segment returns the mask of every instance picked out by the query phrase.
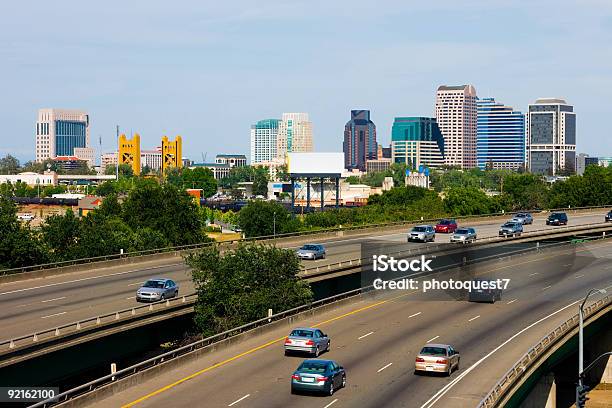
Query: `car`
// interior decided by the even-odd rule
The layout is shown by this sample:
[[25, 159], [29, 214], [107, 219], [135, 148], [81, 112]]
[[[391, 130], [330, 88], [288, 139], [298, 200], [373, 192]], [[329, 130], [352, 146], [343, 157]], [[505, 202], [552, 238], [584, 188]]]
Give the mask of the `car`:
[[294, 352], [303, 352], [308, 353], [316, 357], [323, 351], [329, 351], [331, 346], [331, 341], [327, 334], [316, 328], [294, 328], [286, 338], [284, 344], [285, 355], [289, 355]]
[[523, 225], [533, 224], [533, 218], [531, 214], [529, 213], [518, 213], [516, 214], [515, 214], [511, 221], [519, 223]]
[[550, 214], [546, 221], [546, 225], [567, 225], [568, 221], [568, 218], [566, 213], [560, 212], [556, 212], [551, 214]]
[[178, 296], [179, 286], [173, 280], [164, 278], [148, 279], [136, 292], [136, 298], [137, 302], [152, 302], [159, 301]]
[[438, 233], [454, 233], [458, 226], [457, 225], [456, 221], [453, 219], [442, 219], [435, 227], [435, 232]]
[[[495, 303], [495, 301], [500, 301], [502, 298], [502, 289], [495, 287], [496, 280], [494, 280], [483, 278], [472, 279], [472, 287], [477, 289], [473, 289], [469, 292], [468, 299], [469, 302], [486, 302]], [[485, 282], [489, 283], [488, 288], [483, 288], [483, 283]]]
[[612, 210], [608, 212], [605, 216], [605, 222], [607, 222], [612, 221]]
[[407, 240], [409, 242], [413, 241], [417, 241], [426, 242], [435, 240], [435, 231], [433, 226], [429, 225], [420, 225], [412, 228], [412, 230], [408, 233]]
[[320, 244], [306, 244], [299, 248], [296, 253], [300, 259], [315, 260], [321, 258], [325, 258], [326, 254], [326, 251], [324, 246]]
[[346, 373], [344, 368], [335, 361], [331, 360], [315, 359], [310, 359], [302, 362], [294, 372], [291, 377], [291, 393], [294, 394], [300, 392], [311, 392], [324, 393], [331, 396], [337, 390], [346, 386]]
[[499, 232], [499, 236], [507, 237], [510, 236], [514, 237], [515, 236], [519, 236], [521, 235], [523, 231], [523, 227], [521, 223], [512, 221], [510, 221], [505, 223], [500, 227]]
[[30, 221], [34, 219], [35, 217], [33, 214], [29, 213], [23, 213], [25, 214], [21, 214], [17, 215], [17, 218], [20, 220], [26, 221]]
[[415, 362], [415, 375], [421, 372], [444, 373], [449, 376], [450, 376], [454, 370], [459, 370], [460, 354], [452, 346], [445, 344], [427, 343], [421, 350], [416, 357]]
[[474, 242], [477, 238], [477, 234], [475, 229], [471, 227], [462, 227], [457, 229], [450, 239], [451, 243], [467, 243]]

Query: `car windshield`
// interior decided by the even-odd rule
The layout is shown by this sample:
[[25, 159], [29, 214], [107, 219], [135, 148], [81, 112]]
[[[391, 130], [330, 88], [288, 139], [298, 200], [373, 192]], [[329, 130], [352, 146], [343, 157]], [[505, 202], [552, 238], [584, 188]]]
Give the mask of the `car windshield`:
[[290, 336], [297, 337], [313, 337], [313, 332], [309, 330], [304, 330], [296, 329], [291, 332]]
[[305, 245], [300, 249], [305, 250], [316, 250], [319, 248], [315, 245]]
[[426, 230], [426, 228], [424, 227], [415, 227], [414, 226], [413, 231], [418, 232], [425, 232]]
[[562, 217], [562, 214], [558, 213], [554, 213], [550, 215], [550, 218], [557, 218]]
[[449, 225], [453, 223], [451, 222], [453, 221], [449, 220], [444, 219], [446, 220], [441, 220], [439, 224], [442, 225]]
[[458, 229], [457, 231], [456, 229], [456, 234], [460, 235], [463, 234], [468, 234], [469, 231], [466, 229]]
[[298, 369], [299, 372], [308, 373], [315, 373], [321, 374], [326, 372], [326, 370], [328, 363], [316, 362], [317, 361], [309, 362], [311, 361], [307, 361], [303, 363], [302, 363]]
[[506, 223], [502, 226], [504, 227], [508, 227], [511, 228], [515, 226], [515, 223], [512, 223], [508, 222], [510, 223]]
[[437, 356], [446, 356], [446, 349], [441, 347], [425, 347], [421, 350], [420, 355]]
[[163, 288], [165, 283], [164, 281], [150, 280], [144, 283], [143, 287], [148, 288]]

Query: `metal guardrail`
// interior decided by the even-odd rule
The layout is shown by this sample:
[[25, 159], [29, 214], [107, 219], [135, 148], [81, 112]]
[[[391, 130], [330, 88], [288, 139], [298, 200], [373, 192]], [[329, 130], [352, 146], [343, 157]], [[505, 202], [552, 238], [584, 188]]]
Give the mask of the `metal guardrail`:
[[8, 340], [0, 341], [0, 357], [4, 354], [11, 353], [25, 347], [71, 335], [76, 333], [89, 331], [113, 324], [123, 320], [134, 319], [138, 317], [145, 317], [171, 308], [175, 309], [180, 306], [187, 303], [194, 303], [197, 298], [197, 294], [193, 293], [157, 302], [121, 310], [114, 312], [85, 319], [15, 338]]
[[[553, 346], [568, 333], [575, 329], [579, 323], [579, 316], [576, 314], [561, 324], [528, 350], [502, 377], [479, 404], [477, 408], [491, 408], [496, 407], [507, 394], [517, 383], [528, 369], [542, 357]], [[585, 310], [584, 316], [585, 320], [592, 315], [608, 307], [612, 304], [612, 297], [609, 295], [604, 298], [597, 301], [589, 305]]]
[[[101, 256], [48, 263], [23, 267], [0, 270], [0, 276], [39, 270], [105, 261], [164, 253], [191, 250], [196, 249], [215, 244], [215, 241], [195, 244], [170, 247]], [[314, 229], [305, 231], [239, 239], [240, 240], [225, 241], [219, 244], [231, 244], [239, 242], [244, 242], [274, 240], [296, 237], [306, 236], [323, 233], [329, 233], [359, 230], [365, 230], [375, 228], [388, 228], [414, 225], [418, 223], [429, 223], [439, 220], [439, 218], [429, 219], [425, 219], [421, 219], [384, 223], [343, 226], [330, 228]], [[612, 206], [590, 206], [586, 207], [581, 207], [553, 209], [535, 209], [530, 212], [535, 212], [544, 213], [556, 211], [575, 211], [605, 209], [612, 208]], [[502, 216], [508, 216], [522, 211], [515, 212], [503, 212], [479, 215], [463, 216], [451, 217], [458, 220], [467, 219], [483, 219]]]

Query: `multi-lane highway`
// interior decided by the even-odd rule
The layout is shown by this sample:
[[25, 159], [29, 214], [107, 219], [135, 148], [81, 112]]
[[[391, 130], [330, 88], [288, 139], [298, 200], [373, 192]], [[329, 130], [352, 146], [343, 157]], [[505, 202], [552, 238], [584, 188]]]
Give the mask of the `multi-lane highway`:
[[[144, 280], [151, 277], [168, 277], [178, 282], [183, 294], [192, 292], [193, 288], [187, 266], [182, 263], [169, 263], [162, 264], [154, 262], [103, 269], [97, 269], [47, 278], [0, 284], [0, 318], [3, 328], [0, 340], [6, 340], [77, 321], [131, 307], [135, 305], [135, 291]], [[396, 229], [393, 233], [377, 233], [373, 236], [353, 238], [334, 238], [325, 241], [328, 251], [328, 258], [316, 261], [304, 262], [305, 266], [320, 266], [352, 258], [359, 258], [362, 243], [372, 240], [403, 242], [406, 236], [404, 232], [398, 234]], [[495, 236], [501, 223], [499, 220], [484, 220], [470, 225], [476, 226], [480, 238]], [[570, 215], [569, 225], [576, 225], [598, 223], [603, 220], [603, 212]], [[525, 230], [530, 231], [557, 227], [548, 227], [544, 225], [545, 217], [535, 217], [534, 224], [526, 226]], [[448, 242], [448, 235], [438, 234], [435, 242]], [[412, 243], [412, 247], [422, 244]]]
[[[447, 301], [415, 291], [384, 291], [295, 324], [301, 326], [318, 326], [332, 338], [332, 350], [320, 356], [336, 360], [347, 370], [348, 384], [331, 397], [290, 395], [290, 376], [304, 357], [284, 357], [282, 344], [291, 327], [283, 327], [206, 355], [99, 402], [94, 406], [181, 407], [201, 406], [212, 407], [428, 407], [474, 407], [511, 365], [532, 345], [561, 322], [577, 312], [577, 303], [591, 287], [612, 287], [612, 241], [599, 241], [577, 247], [568, 247], [480, 264], [472, 271], [477, 275], [512, 279], [509, 288], [504, 292], [502, 301], [492, 304], [471, 303], [449, 297]], [[414, 375], [414, 356], [426, 342], [451, 343], [461, 354], [461, 368], [450, 377]], [[452, 277], [457, 271], [449, 271], [435, 277]]]

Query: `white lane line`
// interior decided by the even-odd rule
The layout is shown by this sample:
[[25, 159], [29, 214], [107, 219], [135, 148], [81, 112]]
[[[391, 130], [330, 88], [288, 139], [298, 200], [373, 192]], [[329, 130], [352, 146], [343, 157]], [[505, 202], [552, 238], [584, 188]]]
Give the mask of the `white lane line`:
[[439, 336], [436, 336], [428, 340], [427, 340], [426, 344], [427, 343], [431, 342], [439, 338], [441, 336], [437, 335]]
[[128, 297], [125, 299], [129, 300], [137, 298], [135, 297], [137, 296], [133, 296], [132, 297]]
[[470, 322], [477, 319], [481, 317], [482, 316], [478, 315], [474, 317], [473, 317], [468, 320], [468, 322]]
[[545, 290], [552, 287], [552, 285], [549, 285], [545, 287], [541, 290]]
[[246, 395], [235, 401], [229, 404], [228, 407], [230, 407], [236, 404], [249, 397], [250, 395], [251, 394], [246, 394]]
[[360, 340], [364, 338], [369, 336], [374, 333], [373, 331], [368, 333], [367, 333], [359, 337], [358, 336], [358, 340]]
[[577, 275], [573, 278], [577, 279], [586, 276], [583, 274], [579, 275]]
[[377, 373], [379, 373], [392, 365], [394, 363], [388, 363], [388, 364], [384, 366], [378, 370], [377, 369]]
[[571, 262], [570, 264], [564, 264], [563, 267], [565, 267], [572, 266]]
[[537, 272], [535, 273], [530, 274], [527, 276], [534, 276], [540, 274]]
[[422, 312], [418, 312], [413, 314], [407, 317], [411, 318], [419, 315], [422, 313]]
[[44, 300], [40, 302], [42, 303], [53, 302], [53, 301], [65, 299], [67, 298], [64, 296], [63, 297], [53, 298], [54, 299]]
[[43, 319], [44, 319], [58, 316], [66, 314], [68, 312], [61, 312], [59, 313], [53, 314], [45, 316], [40, 317]]
[[154, 269], [158, 269], [172, 266], [185, 265], [181, 263], [177, 263], [175, 264], [163, 265], [155, 267], [150, 267], [142, 269], [137, 269], [126, 271], [113, 273], [105, 275], [100, 275], [91, 277], [83, 278], [62, 282], [60, 282], [32, 287], [14, 290], [0, 293], [0, 296], [34, 290], [44, 288], [51, 287], [84, 281], [103, 278], [111, 276], [117, 276], [136, 272], [140, 272]]
[[607, 269], [605, 270], [612, 268], [612, 265], [609, 265], [604, 268], [605, 269]]
[[338, 400], [339, 399], [334, 399], [334, 400], [325, 406], [324, 408], [327, 408], [331, 406], [337, 402]]
[[514, 299], [508, 302], [506, 303], [509, 304], [514, 303], [517, 299]]
[[131, 286], [141, 285], [143, 282], [133, 282], [135, 283], [131, 283], [127, 285], [128, 287]]
[[[430, 408], [441, 398], [455, 385], [472, 371], [506, 345], [528, 330], [544, 321], [573, 306], [583, 301], [579, 299], [555, 311], [520, 330], [475, 363], [464, 371], [451, 382], [447, 384], [422, 405], [421, 408]], [[608, 290], [608, 287], [604, 288]]]

